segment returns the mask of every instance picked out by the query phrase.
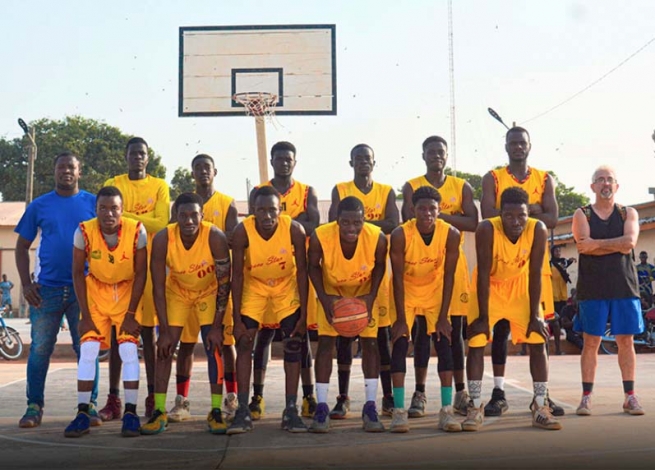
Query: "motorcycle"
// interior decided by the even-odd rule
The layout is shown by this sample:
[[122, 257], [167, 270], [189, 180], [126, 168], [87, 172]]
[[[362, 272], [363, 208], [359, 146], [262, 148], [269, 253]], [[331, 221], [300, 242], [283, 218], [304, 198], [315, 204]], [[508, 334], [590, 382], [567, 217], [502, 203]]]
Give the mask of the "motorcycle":
[[8, 360], [16, 360], [20, 358], [23, 352], [23, 343], [18, 332], [13, 328], [7, 326], [3, 317], [8, 311], [10, 308], [6, 305], [0, 308], [0, 356], [1, 356]]
[[[635, 348], [644, 347], [651, 349], [655, 348], [655, 307], [643, 312], [644, 328], [643, 332], [634, 336], [634, 344]], [[611, 333], [609, 326], [601, 339], [601, 349], [605, 354], [612, 355], [619, 353], [615, 337]]]

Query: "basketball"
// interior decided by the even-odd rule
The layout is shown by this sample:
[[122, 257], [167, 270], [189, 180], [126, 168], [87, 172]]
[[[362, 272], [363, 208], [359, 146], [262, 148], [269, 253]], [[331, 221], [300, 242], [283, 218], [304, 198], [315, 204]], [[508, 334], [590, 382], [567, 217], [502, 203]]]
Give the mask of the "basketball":
[[333, 327], [341, 336], [348, 337], [354, 337], [360, 334], [367, 326], [369, 322], [367, 306], [365, 302], [357, 298], [342, 298], [334, 303], [334, 310]]

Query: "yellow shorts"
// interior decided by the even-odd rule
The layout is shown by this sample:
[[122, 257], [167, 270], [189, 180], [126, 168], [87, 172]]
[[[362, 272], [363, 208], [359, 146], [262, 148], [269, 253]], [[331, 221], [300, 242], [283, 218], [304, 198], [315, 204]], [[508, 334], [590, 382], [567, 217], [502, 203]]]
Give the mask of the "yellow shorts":
[[318, 303], [319, 303], [313, 283], [308, 282], [309, 286], [308, 292], [307, 309], [307, 328], [310, 330], [318, 330]]
[[[197, 343], [200, 332], [200, 325], [198, 321], [198, 317], [195, 315], [190, 315], [187, 319], [187, 321], [182, 331], [180, 341], [184, 343]], [[223, 322], [223, 344], [226, 346], [231, 346], [235, 344], [235, 340], [232, 333], [233, 329], [232, 302], [230, 297], [224, 317]]]
[[186, 339], [191, 340], [184, 342], [196, 343], [200, 327], [206, 325], [211, 325], [214, 320], [216, 310], [215, 305], [216, 296], [214, 292], [206, 294], [196, 298], [184, 297], [168, 289], [166, 293], [168, 325], [178, 327], [185, 327], [190, 321], [192, 328], [197, 327], [197, 331], [194, 337], [193, 331], [187, 333]]
[[380, 284], [376, 301], [377, 309], [379, 318], [378, 327], [381, 328], [388, 327], [392, 325], [390, 310], [391, 280], [390, 271], [387, 270]]
[[541, 298], [542, 306], [544, 313], [544, 318], [547, 320], [551, 320], [555, 314], [554, 297], [552, 285], [552, 275], [542, 275], [542, 291]]
[[297, 288], [274, 292], [267, 294], [253, 290], [247, 291], [244, 285], [244, 289], [242, 298], [241, 315], [246, 316], [259, 323], [260, 328], [279, 328], [280, 322], [285, 318], [296, 311], [300, 307], [300, 303]]
[[[319, 336], [329, 336], [334, 337], [339, 336], [337, 332], [327, 320], [322, 304], [318, 301], [318, 332]], [[379, 309], [377, 306], [377, 299], [374, 304], [372, 317], [368, 325], [359, 336], [365, 338], [377, 338], [378, 333], [379, 313]]]
[[89, 331], [80, 338], [80, 343], [91, 340], [100, 342], [103, 349], [109, 349], [111, 345], [111, 330], [112, 326], [116, 326], [117, 340], [118, 344], [125, 342], [132, 342], [138, 344], [138, 338], [121, 332], [120, 328], [125, 318], [126, 312], [110, 315], [105, 313], [101, 313], [95, 306], [89, 305], [89, 308], [94, 325], [98, 329], [99, 334], [94, 331]]
[[449, 311], [449, 316], [467, 316], [469, 311], [470, 305], [469, 301], [471, 286], [467, 261], [462, 245], [460, 243], [460, 249], [458, 261], [454, 278], [454, 283], [452, 296]]
[[148, 269], [148, 273], [146, 278], [146, 282], [142, 298], [140, 302], [136, 320], [144, 327], [152, 327], [157, 326], [158, 322], [156, 314], [156, 310], [154, 305], [153, 286], [150, 273]]

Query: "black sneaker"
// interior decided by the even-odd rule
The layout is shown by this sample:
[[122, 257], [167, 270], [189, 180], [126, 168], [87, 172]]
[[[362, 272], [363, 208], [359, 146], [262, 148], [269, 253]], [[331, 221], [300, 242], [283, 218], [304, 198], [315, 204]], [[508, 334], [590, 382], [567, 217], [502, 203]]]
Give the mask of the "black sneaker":
[[282, 429], [288, 431], [292, 433], [300, 433], [307, 432], [307, 427], [303, 421], [298, 414], [298, 410], [295, 406], [291, 406], [286, 408], [283, 412], [281, 425]]
[[249, 432], [253, 429], [252, 419], [250, 411], [246, 405], [240, 405], [236, 412], [234, 419], [229, 427], [226, 432], [227, 435], [238, 434]]
[[491, 398], [484, 408], [484, 413], [485, 417], [497, 417], [503, 414], [508, 411], [509, 407], [507, 402], [505, 396], [504, 390], [498, 388], [494, 388], [492, 392]]
[[549, 406], [551, 410], [552, 415], [556, 417], [560, 417], [565, 415], [565, 412], [563, 408], [555, 403], [547, 396], [546, 402], [547, 406]]
[[384, 396], [382, 400], [382, 415], [385, 416], [393, 416], [394, 404], [393, 396]]
[[350, 400], [348, 396], [339, 395], [337, 398], [337, 402], [334, 407], [332, 411], [330, 411], [329, 415], [330, 419], [335, 419], [337, 420], [342, 419], [346, 419], [350, 409]]

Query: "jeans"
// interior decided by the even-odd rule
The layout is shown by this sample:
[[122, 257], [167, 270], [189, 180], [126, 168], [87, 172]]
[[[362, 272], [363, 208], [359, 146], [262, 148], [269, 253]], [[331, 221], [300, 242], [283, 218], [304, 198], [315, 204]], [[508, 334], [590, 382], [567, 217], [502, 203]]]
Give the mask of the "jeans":
[[[29, 355], [27, 363], [27, 385], [26, 392], [28, 404], [36, 404], [43, 408], [44, 404], [44, 396], [45, 382], [50, 362], [63, 316], [66, 316], [72, 341], [72, 345], [79, 362], [80, 346], [80, 339], [78, 328], [80, 311], [73, 287], [54, 287], [40, 286], [39, 291], [42, 299], [40, 308], [30, 307], [31, 335], [31, 342]], [[96, 362], [96, 371], [91, 401], [97, 405], [99, 367], [100, 363]]]

